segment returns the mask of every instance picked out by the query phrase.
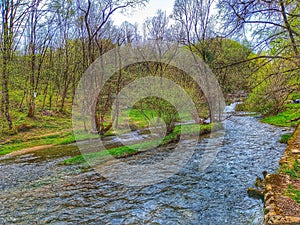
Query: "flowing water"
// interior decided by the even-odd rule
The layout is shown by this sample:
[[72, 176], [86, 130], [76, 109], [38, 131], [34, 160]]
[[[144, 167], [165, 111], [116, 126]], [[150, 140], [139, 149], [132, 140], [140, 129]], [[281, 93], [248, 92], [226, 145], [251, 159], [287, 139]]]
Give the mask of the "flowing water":
[[[286, 145], [278, 143], [280, 135], [286, 131], [266, 124], [260, 123], [257, 118], [248, 116], [233, 116], [227, 121], [225, 137], [222, 144], [213, 140], [209, 141], [210, 148], [219, 150], [217, 156], [210, 166], [203, 171], [199, 170], [199, 163], [201, 159], [203, 148], [208, 142], [209, 138], [204, 138], [199, 142], [193, 155], [187, 164], [177, 173], [162, 182], [150, 186], [132, 187], [114, 183], [104, 178], [92, 169], [83, 169], [79, 166], [63, 166], [58, 163], [70, 156], [78, 154], [78, 150], [73, 146], [38, 151], [30, 154], [8, 158], [0, 158], [0, 224], [142, 224], [196, 224], [229, 225], [263, 224], [263, 205], [262, 201], [249, 198], [247, 194], [247, 188], [252, 187], [257, 176], [261, 176], [261, 172], [266, 170], [270, 173], [275, 172], [278, 167], [278, 162]], [[128, 162], [140, 160], [145, 163], [150, 160], [158, 160], [172, 148], [169, 146], [163, 150], [153, 150], [123, 160]], [[182, 148], [188, 148], [188, 144]]]

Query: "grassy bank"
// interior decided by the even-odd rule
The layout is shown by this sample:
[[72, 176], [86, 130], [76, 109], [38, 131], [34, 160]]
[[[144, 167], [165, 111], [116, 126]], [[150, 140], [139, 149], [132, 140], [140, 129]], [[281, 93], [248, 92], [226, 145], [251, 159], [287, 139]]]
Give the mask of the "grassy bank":
[[58, 145], [63, 143], [67, 140], [71, 139], [73, 135], [71, 127], [71, 119], [69, 114], [63, 114], [56, 112], [57, 113], [52, 112], [54, 113], [50, 115], [44, 115], [41, 113], [36, 114], [35, 118], [29, 118], [20, 113], [14, 114], [15, 120], [15, 126], [14, 130], [5, 130], [4, 128], [0, 134], [0, 155], [4, 155], [14, 151], [17, 151], [22, 149], [27, 148], [44, 145]]
[[[286, 104], [284, 110], [276, 115], [263, 118], [261, 122], [283, 127], [296, 127], [296, 128], [293, 134], [283, 134], [279, 142], [288, 144], [279, 162], [279, 167], [277, 173], [269, 175], [266, 179], [265, 200], [265, 216], [266, 220], [269, 220], [275, 216], [277, 216], [285, 221], [291, 221], [286, 224], [295, 224], [290, 220], [286, 220], [285, 216], [291, 212], [296, 211], [299, 206], [296, 205], [300, 203], [300, 191], [298, 186], [300, 177], [300, 160], [298, 152], [299, 148], [300, 126], [299, 122], [300, 112], [300, 104]], [[273, 198], [273, 201], [266, 200]], [[277, 212], [275, 215], [273, 211]], [[294, 217], [289, 217], [290, 219]]]
[[161, 139], [141, 143], [128, 146], [124, 146], [105, 150], [94, 153], [91, 153], [83, 155], [79, 155], [68, 159], [61, 163], [65, 165], [82, 164], [86, 162], [86, 160], [90, 161], [97, 160], [110, 156], [117, 158], [121, 158], [131, 156], [139, 153], [145, 151], [152, 149], [156, 147], [165, 145], [175, 141], [179, 139], [180, 135], [189, 135], [193, 136], [195, 134], [199, 133], [199, 135], [203, 135], [222, 128], [222, 126], [219, 122], [215, 124], [211, 124], [201, 125], [197, 124], [185, 125], [175, 127], [174, 132], [168, 135]]
[[[284, 111], [274, 116], [270, 116], [262, 119], [262, 122], [277, 126], [286, 127], [298, 127], [293, 135], [292, 133], [284, 134], [281, 137], [280, 142], [288, 144], [288, 146], [284, 153], [284, 157], [286, 158], [284, 163], [280, 164], [278, 171], [279, 175], [280, 174], [288, 175], [292, 181], [300, 178], [300, 165], [299, 160], [295, 155], [291, 153], [291, 148], [293, 148], [295, 141], [299, 135], [299, 131], [300, 113], [300, 104], [287, 104]], [[300, 204], [300, 190], [296, 188], [291, 183], [282, 195], [289, 197], [299, 204]]]
[[[297, 125], [300, 121], [300, 104], [288, 104], [286, 105], [285, 106], [285, 110], [277, 114], [278, 115], [270, 116], [266, 117], [261, 120], [262, 122], [277, 126], [284, 127], [296, 127]], [[292, 136], [294, 134], [288, 133], [290, 134], [284, 134], [282, 135], [280, 140], [278, 140], [282, 143], [288, 143], [288, 141]]]
[[280, 175], [281, 174], [287, 175], [289, 178], [290, 182], [288, 185], [288, 187], [283, 194], [284, 195], [289, 197], [295, 201], [299, 204], [300, 204], [300, 190], [298, 184], [300, 180], [300, 157], [298, 152], [300, 151], [299, 147], [300, 141], [300, 125], [299, 123], [293, 135], [289, 138], [287, 147], [280, 162], [280, 166], [278, 171]]
[[284, 195], [289, 197], [295, 201], [296, 203], [300, 204], [300, 190], [299, 190], [293, 185], [289, 184], [288, 187], [288, 188], [284, 194]]
[[[0, 133], [0, 155], [5, 155], [12, 152], [34, 147], [50, 145], [52, 146], [69, 144], [75, 142], [75, 139], [72, 128], [71, 114], [67, 112], [63, 113], [56, 111], [49, 111], [45, 112], [37, 112], [34, 118], [29, 118], [21, 112], [13, 112], [14, 126], [14, 130], [3, 129]], [[132, 126], [138, 129], [142, 129], [148, 126], [148, 122], [145, 118], [145, 116], [152, 117], [156, 115], [156, 112], [152, 111], [144, 111], [143, 114], [139, 111], [135, 109], [128, 109], [128, 112], [124, 112], [124, 115], [120, 115], [119, 124], [122, 127], [122, 123], [126, 123], [129, 121]], [[94, 138], [99, 138], [100, 135], [84, 133], [76, 136], [77, 141]], [[114, 155], [126, 154], [123, 152], [130, 152], [130, 150], [117, 149], [114, 153]], [[114, 134], [112, 129], [105, 134], [105, 136]], [[171, 136], [177, 134], [173, 134], [166, 137], [166, 142], [168, 138], [172, 139], [175, 137]], [[156, 146], [156, 143], [151, 144], [149, 143], [150, 146]], [[203, 129], [207, 129], [204, 126]], [[177, 132], [176, 127], [175, 131]], [[186, 117], [188, 117], [187, 113]]]
[[[14, 129], [10, 131], [3, 126], [4, 123], [2, 120], [2, 128], [0, 134], [0, 155], [10, 154], [9, 153], [27, 148], [46, 145], [63, 145], [75, 142], [75, 138], [72, 129], [71, 113], [67, 111], [63, 113], [56, 111], [50, 111], [36, 112], [35, 118], [28, 118], [24, 112], [13, 111]], [[120, 125], [124, 122], [129, 121], [134, 127], [147, 127], [147, 122], [144, 116], [138, 110], [131, 109], [129, 113], [124, 111], [124, 115], [130, 115], [120, 117], [119, 121]], [[77, 140], [82, 140], [100, 137], [97, 135], [84, 133], [84, 134], [77, 136]], [[144, 113], [149, 116], [155, 112], [147, 111]], [[113, 131], [109, 131], [104, 135], [113, 135]]]
[[277, 126], [288, 127], [296, 127], [300, 120], [300, 104], [288, 104], [286, 105], [285, 106], [285, 110], [281, 112], [274, 116], [272, 116], [266, 117], [262, 119], [262, 122], [270, 124]]

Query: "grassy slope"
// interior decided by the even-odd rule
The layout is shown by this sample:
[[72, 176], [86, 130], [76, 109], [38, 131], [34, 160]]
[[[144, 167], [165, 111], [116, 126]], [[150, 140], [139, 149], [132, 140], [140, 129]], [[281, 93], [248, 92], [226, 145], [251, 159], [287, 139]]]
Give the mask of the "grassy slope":
[[282, 112], [274, 116], [267, 117], [263, 119], [262, 118], [262, 122], [268, 123], [273, 125], [287, 127], [296, 127], [299, 122], [299, 120], [297, 121], [290, 121], [292, 120], [300, 117], [300, 104], [289, 104], [285, 106], [285, 111]]
[[[274, 116], [272, 116], [266, 117], [261, 120], [262, 122], [277, 126], [286, 127], [296, 127], [300, 120], [293, 121], [291, 121], [300, 117], [300, 104], [287, 104], [285, 107], [285, 111], [281, 112], [278, 114]], [[281, 137], [280, 142], [283, 143], [287, 143], [288, 141], [292, 136], [292, 134], [283, 134]]]
[[284, 194], [289, 197], [293, 199], [293, 200], [299, 204], [300, 204], [300, 190], [299, 190], [295, 187], [293, 185], [289, 184], [288, 187], [288, 188]]
[[[13, 113], [15, 124], [15, 131], [8, 131], [4, 129], [0, 134], [0, 155], [11, 153], [9, 152], [20, 150], [24, 148], [32, 147], [42, 145], [48, 145], [50, 144], [57, 145], [73, 136], [71, 126], [71, 120], [69, 115], [58, 114], [51, 116], [45, 116], [41, 114], [37, 113], [36, 117], [32, 119], [25, 116], [21, 113]], [[18, 129], [23, 126], [24, 127], [21, 131], [17, 132]]]

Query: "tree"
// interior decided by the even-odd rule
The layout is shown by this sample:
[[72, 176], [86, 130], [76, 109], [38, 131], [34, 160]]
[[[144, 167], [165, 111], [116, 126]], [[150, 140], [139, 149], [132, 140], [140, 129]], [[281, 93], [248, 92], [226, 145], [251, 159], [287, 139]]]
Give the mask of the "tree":
[[26, 10], [22, 11], [20, 10], [26, 5], [19, 0], [13, 1], [15, 0], [1, 0], [1, 10], [2, 14], [1, 19], [1, 44], [2, 66], [2, 99], [1, 112], [4, 113], [9, 127], [11, 129], [13, 128], [13, 124], [10, 114], [9, 87], [10, 74], [9, 70], [16, 46], [16, 36], [20, 30], [20, 26], [24, 17]]
[[204, 62], [208, 62], [209, 59], [207, 58], [206, 51], [210, 47], [206, 45], [210, 42], [206, 42], [206, 40], [214, 36], [213, 26], [212, 25], [212, 21], [213, 17], [212, 12], [213, 5], [215, 1], [213, 0], [176, 0], [174, 5], [173, 14], [174, 19], [181, 25], [181, 31], [185, 36], [181, 35], [185, 40], [180, 41], [195, 49], [193, 51], [197, 50], [200, 54], [204, 61]]
[[299, 1], [286, 1], [282, 0], [268, 1], [249, 1], [226, 0], [224, 1], [220, 1], [218, 6], [224, 22], [224, 27], [226, 27], [227, 34], [238, 34], [245, 29], [254, 28], [253, 35], [257, 44], [253, 47], [263, 50], [279, 38], [289, 41], [281, 43], [283, 44], [276, 54], [278, 57], [284, 52], [293, 51], [294, 55], [299, 57], [299, 38], [300, 34], [299, 25]]
[[[262, 104], [261, 96], [264, 96], [264, 104], [269, 106], [262, 110], [265, 114], [277, 113], [282, 107], [284, 101], [292, 89], [295, 90], [295, 86], [299, 85], [299, 80], [295, 79], [300, 69], [299, 53], [300, 39], [299, 1], [286, 1], [282, 0], [268, 1], [249, 1], [226, 0], [224, 1], [219, 1], [220, 15], [222, 16], [226, 33], [231, 36], [235, 36], [239, 35], [246, 30], [253, 30], [252, 34], [253, 40], [251, 44], [252, 49], [257, 53], [248, 58], [247, 61], [252, 62], [252, 71], [250, 74], [252, 83], [251, 85], [257, 96], [257, 102], [255, 103], [255, 98], [252, 94], [251, 100], [252, 104]], [[264, 76], [257, 80], [252, 78], [257, 76]], [[276, 68], [276, 70], [272, 70], [268, 67]], [[251, 35], [248, 32], [247, 36]], [[282, 94], [275, 94], [279, 92]]]
[[[206, 52], [207, 56], [206, 56], [209, 60], [209, 65], [212, 69], [214, 73], [217, 77], [220, 85], [224, 94], [232, 94], [237, 92], [243, 90], [247, 92], [250, 91], [248, 82], [249, 74], [251, 74], [250, 63], [247, 59], [251, 56], [252, 52], [247, 42], [243, 44], [231, 39], [219, 38], [213, 38], [208, 40], [210, 47]], [[227, 66], [231, 64], [233, 66]], [[239, 62], [246, 61], [243, 63]]]
[[105, 0], [100, 2], [96, 2], [89, 0], [85, 1], [78, 1], [77, 4], [78, 9], [82, 12], [82, 17], [86, 31], [84, 32], [87, 34], [88, 40], [87, 48], [88, 54], [88, 58], [89, 64], [93, 62], [96, 58], [95, 52], [95, 48], [101, 49], [101, 47], [97, 41], [101, 36], [103, 29], [110, 20], [111, 17], [116, 11], [131, 7], [135, 7], [139, 5], [143, 5], [149, 0], [132, 0], [134, 1], [124, 0], [120, 1], [114, 0]]
[[[42, 1], [43, 0], [32, 0], [30, 6], [30, 10], [28, 14], [27, 24], [29, 40], [28, 47], [28, 53], [30, 56], [30, 69], [29, 82], [30, 80], [29, 96], [28, 117], [34, 117], [35, 111], [35, 99], [37, 94], [36, 89], [37, 81], [36, 77], [37, 69], [37, 50], [42, 47], [38, 45], [38, 33], [39, 23], [42, 17], [42, 10], [39, 8], [44, 7], [41, 5]], [[41, 67], [41, 63], [39, 68], [40, 69]]]
[[60, 35], [60, 43], [61, 45], [59, 51], [61, 51], [61, 54], [58, 54], [62, 57], [61, 62], [63, 69], [61, 83], [61, 100], [60, 111], [63, 112], [65, 107], [65, 103], [67, 96], [68, 91], [71, 84], [72, 77], [70, 69], [71, 65], [71, 59], [70, 52], [72, 52], [72, 54], [76, 54], [75, 51], [71, 51], [72, 43], [70, 39], [70, 34], [72, 30], [73, 21], [74, 21], [75, 10], [72, 1], [66, 0], [61, 1], [57, 1], [55, 5], [57, 22], [59, 26]]
[[[107, 51], [109, 49], [105, 49], [104, 41], [105, 31], [109, 30], [112, 26], [110, 20], [112, 15], [117, 11], [122, 10], [126, 8], [135, 7], [139, 5], [144, 5], [148, 0], [124, 0], [120, 1], [114, 0], [106, 0], [98, 2], [88, 0], [86, 1], [77, 1], [77, 7], [81, 13], [80, 18], [81, 18], [83, 35], [87, 35], [87, 45], [85, 49], [87, 53], [84, 60], [89, 65], [98, 57]], [[97, 124], [99, 120], [97, 117], [96, 110], [98, 100], [92, 103], [93, 114], [91, 123], [92, 125], [92, 132], [97, 132], [99, 129], [99, 124]]]
[[[210, 44], [209, 39], [216, 36], [212, 25], [213, 17], [212, 10], [214, 6], [214, 0], [176, 0], [174, 5], [173, 12], [173, 16], [176, 22], [181, 25], [181, 28], [178, 36], [186, 39], [180, 41], [180, 43], [184, 43], [191, 52], [192, 54], [196, 54], [200, 55], [204, 62], [207, 63], [212, 62], [209, 54]], [[215, 90], [211, 90], [211, 88], [207, 85], [206, 91], [202, 91], [206, 93], [205, 98], [207, 103], [212, 102], [218, 101], [219, 97], [214, 95]], [[210, 120], [212, 123], [215, 119], [214, 117], [210, 112]]]

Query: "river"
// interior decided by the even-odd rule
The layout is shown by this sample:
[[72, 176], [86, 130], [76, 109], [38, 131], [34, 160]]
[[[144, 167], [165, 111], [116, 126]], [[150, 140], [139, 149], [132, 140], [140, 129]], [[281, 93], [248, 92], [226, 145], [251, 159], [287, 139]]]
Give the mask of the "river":
[[[278, 167], [278, 162], [286, 146], [278, 142], [280, 135], [288, 131], [266, 124], [260, 123], [258, 118], [247, 116], [233, 116], [227, 120], [226, 131], [222, 145], [218, 142], [214, 145], [214, 140], [210, 140], [210, 148], [217, 149], [218, 154], [212, 164], [203, 171], [199, 170], [199, 163], [203, 154], [203, 147], [208, 143], [209, 139], [204, 137], [197, 145], [195, 152], [186, 165], [182, 167], [180, 171], [162, 182], [149, 186], [131, 187], [115, 183], [103, 177], [92, 169], [75, 166], [65, 166], [59, 164], [62, 160], [79, 153], [75, 146], [68, 146], [39, 151], [30, 154], [8, 158], [0, 158], [0, 224], [143, 224], [183, 224], [228, 225], [263, 224], [263, 202], [248, 197], [247, 188], [252, 187], [257, 176], [262, 176], [261, 172], [266, 170], [270, 173], [274, 173]], [[132, 160], [141, 160], [145, 162], [161, 157], [166, 151], [153, 150], [124, 160], [128, 162]]]

